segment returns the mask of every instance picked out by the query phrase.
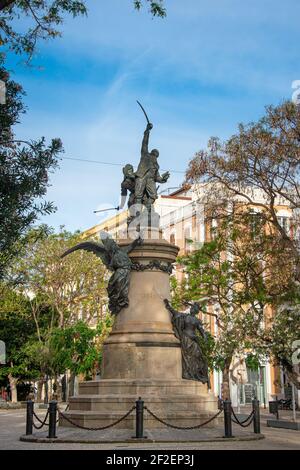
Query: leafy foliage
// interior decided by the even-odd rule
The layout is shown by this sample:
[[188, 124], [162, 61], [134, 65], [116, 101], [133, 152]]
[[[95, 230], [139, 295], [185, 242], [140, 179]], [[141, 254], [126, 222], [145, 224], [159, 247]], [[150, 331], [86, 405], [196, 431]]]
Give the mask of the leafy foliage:
[[59, 328], [54, 329], [51, 336], [50, 347], [52, 358], [53, 369], [58, 373], [69, 369], [74, 375], [83, 374], [87, 377], [95, 375], [95, 370], [100, 368], [102, 343], [110, 331], [112, 323], [112, 318], [108, 316], [103, 320], [99, 321], [96, 328], [89, 327], [86, 323], [81, 320], [63, 330]]
[[[294, 257], [299, 280], [300, 278], [299, 247], [299, 222], [300, 194], [299, 190], [300, 176], [300, 107], [291, 102], [285, 102], [277, 107], [272, 106], [266, 107], [266, 114], [257, 122], [239, 126], [238, 132], [225, 142], [215, 137], [210, 139], [207, 150], [200, 150], [191, 161], [187, 173], [187, 182], [198, 184], [200, 198], [206, 202], [212, 212], [217, 211], [220, 206], [229, 208], [231, 203], [239, 201], [250, 205], [263, 213], [266, 220], [271, 224], [276, 233], [280, 235], [282, 242], [290, 251], [290, 256]], [[282, 205], [289, 207], [292, 212], [291, 223], [289, 227], [282, 226], [276, 207]]]
[[[7, 46], [9, 50], [13, 51], [18, 54], [23, 54], [27, 55], [29, 60], [33, 57], [38, 40], [52, 39], [61, 36], [61, 32], [59, 28], [63, 23], [65, 14], [69, 14], [74, 17], [87, 15], [86, 1], [74, 0], [0, 0], [0, 44]], [[163, 5], [163, 0], [154, 1], [150, 0], [145, 0], [149, 5], [150, 12], [153, 16], [162, 17], [166, 16], [166, 11]], [[144, 3], [140, 0], [133, 0], [134, 6], [139, 11]], [[26, 28], [19, 27], [18, 22], [21, 18], [23, 23], [30, 25]]]
[[[163, 0], [154, 1], [150, 0], [146, 0], [150, 5], [150, 11], [153, 16], [164, 17], [166, 16], [166, 10], [163, 5]], [[134, 5], [137, 10], [140, 10], [142, 6], [143, 2], [140, 0], [134, 0]]]
[[[61, 259], [62, 253], [82, 239], [79, 233], [72, 234], [62, 229], [57, 235], [48, 226], [41, 226], [29, 231], [24, 239], [18, 243], [19, 251], [6, 275], [7, 285], [3, 285], [0, 307], [0, 338], [7, 342], [10, 364], [1, 368], [1, 375], [5, 378], [9, 374], [18, 378], [42, 378], [46, 375], [55, 377], [69, 368], [73, 374], [81, 373], [90, 374], [101, 361], [101, 351], [103, 340], [111, 328], [111, 319], [106, 312], [107, 298], [106, 288], [107, 282], [107, 270], [93, 254], [85, 252], [74, 253], [67, 258]], [[8, 285], [15, 286], [12, 290]]]
[[23, 91], [21, 86], [11, 80], [0, 62], [0, 78], [6, 82], [6, 104], [0, 104], [0, 216], [1, 220], [0, 233], [0, 279], [3, 275], [5, 266], [17, 252], [16, 242], [36, 220], [39, 216], [53, 212], [55, 208], [52, 203], [42, 200], [49, 184], [49, 173], [56, 168], [58, 156], [62, 150], [62, 145], [60, 139], [53, 139], [50, 145], [46, 146], [44, 138], [26, 143], [16, 140], [13, 132], [12, 127], [19, 122], [19, 117], [25, 110], [22, 100]]
[[[212, 282], [209, 294], [221, 292], [223, 297], [222, 310], [238, 301], [242, 305], [251, 306], [251, 311], [265, 323], [263, 329], [256, 330], [255, 323], [251, 327], [253, 315], [245, 316], [241, 324], [249, 334], [249, 345], [255, 353], [268, 355], [274, 362], [283, 366], [296, 385], [300, 385], [299, 378], [292, 374], [294, 369], [291, 360], [293, 349], [293, 342], [299, 338], [300, 321], [299, 312], [300, 253], [299, 249], [300, 207], [299, 179], [300, 173], [300, 107], [290, 102], [285, 102], [280, 105], [267, 107], [265, 115], [257, 122], [239, 126], [238, 132], [225, 142], [215, 137], [210, 139], [207, 149], [199, 151], [191, 161], [187, 174], [187, 183], [195, 183], [198, 190], [200, 202], [204, 202], [209, 219], [215, 219], [221, 227], [224, 220], [229, 225], [233, 214], [237, 217], [237, 211], [246, 206], [249, 213], [248, 230], [244, 230], [244, 235], [240, 236], [238, 231], [223, 232], [225, 242], [216, 253], [229, 252], [234, 245], [235, 251], [232, 258], [221, 261], [217, 255], [216, 265], [209, 263], [210, 270], [204, 269], [201, 279], [204, 283], [211, 278]], [[198, 255], [197, 261], [212, 259], [216, 246], [214, 241], [209, 247], [204, 247]], [[283, 223], [279, 210], [283, 207], [290, 215]], [[226, 286], [236, 283], [236, 289], [230, 294]], [[290, 309], [293, 309], [292, 321], [288, 321]]]
[[108, 275], [107, 270], [100, 260], [91, 253], [78, 250], [62, 260], [61, 255], [69, 248], [83, 240], [79, 232], [73, 234], [63, 229], [57, 234], [47, 227], [41, 227], [32, 230], [27, 234], [27, 240], [25, 245], [14, 262], [8, 274], [11, 283], [17, 280], [19, 289], [26, 295], [30, 294], [30, 303], [32, 307], [32, 312], [39, 330], [41, 318], [41, 311], [46, 303], [52, 310], [52, 317], [50, 323], [52, 327], [57, 326], [64, 328], [80, 318], [84, 319], [88, 322], [102, 317], [107, 300], [106, 288]]
[[264, 340], [265, 338], [265, 346], [270, 356], [274, 359], [276, 363], [281, 365], [285, 371], [290, 381], [293, 382], [300, 390], [299, 364], [297, 369], [296, 365], [293, 361], [293, 356], [296, 351], [300, 336], [300, 301], [298, 293], [298, 298], [290, 299], [290, 301], [282, 304], [275, 312], [273, 317], [266, 330]]
[[260, 359], [268, 357], [281, 363], [290, 362], [293, 341], [299, 338], [300, 327], [299, 314], [294, 314], [293, 321], [288, 322], [283, 306], [289, 301], [299, 302], [299, 287], [294, 278], [293, 266], [282, 246], [280, 237], [269, 231], [264, 215], [256, 214], [239, 205], [232, 215], [218, 220], [218, 228], [212, 239], [204, 244], [201, 248], [180, 259], [187, 275], [183, 286], [173, 282], [174, 298], [177, 304], [206, 297], [211, 305], [201, 311], [205, 318], [213, 317], [215, 326], [213, 343], [210, 348], [211, 363], [214, 367], [223, 371], [224, 381], [228, 380], [230, 365], [234, 357], [248, 355], [248, 361], [252, 368]]
[[[69, 13], [74, 17], [86, 14], [87, 10], [84, 2], [76, 0], [0, 0], [0, 9], [1, 13], [0, 22], [0, 41], [11, 50], [18, 54], [25, 53], [30, 59], [35, 51], [36, 45], [38, 40], [43, 39], [54, 38], [61, 35], [62, 33], [56, 28], [63, 23], [63, 17], [65, 13]], [[27, 31], [22, 32], [18, 32], [16, 24], [21, 17], [23, 22], [26, 18], [29, 25]]]
[[28, 355], [24, 349], [24, 346], [35, 333], [35, 326], [32, 320], [29, 303], [25, 297], [17, 293], [6, 285], [0, 284], [0, 339], [6, 343], [6, 365], [0, 367], [0, 381], [6, 380], [8, 374], [22, 378], [32, 378], [36, 376], [37, 372]]

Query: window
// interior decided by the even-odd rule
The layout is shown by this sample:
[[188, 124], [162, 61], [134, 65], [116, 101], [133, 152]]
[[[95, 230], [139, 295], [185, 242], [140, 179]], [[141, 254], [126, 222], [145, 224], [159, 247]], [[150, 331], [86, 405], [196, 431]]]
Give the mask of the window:
[[249, 222], [251, 234], [253, 238], [257, 238], [261, 231], [264, 230], [263, 227], [263, 223], [262, 214], [258, 212], [255, 212], [250, 210], [249, 213]]
[[170, 236], [170, 243], [175, 245], [175, 233], [171, 233]]
[[192, 248], [191, 239], [191, 232], [190, 227], [186, 227], [184, 230], [184, 247], [185, 253], [189, 253], [190, 252]]
[[218, 227], [218, 223], [217, 219], [212, 219], [211, 222], [210, 230], [210, 234], [211, 240], [215, 240], [218, 234], [217, 231]]
[[288, 217], [284, 216], [280, 216], [279, 218], [278, 216], [278, 221], [280, 225], [286, 233], [287, 234], [289, 233], [290, 227], [290, 219]]
[[176, 211], [172, 211], [170, 214], [170, 225], [174, 225], [176, 218]]

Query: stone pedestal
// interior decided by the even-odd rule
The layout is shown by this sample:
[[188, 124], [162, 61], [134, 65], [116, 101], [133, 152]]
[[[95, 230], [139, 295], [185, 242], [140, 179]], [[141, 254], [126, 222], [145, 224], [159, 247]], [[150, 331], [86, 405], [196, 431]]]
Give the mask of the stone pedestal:
[[[133, 265], [130, 282], [129, 297], [129, 307], [123, 310], [117, 315], [112, 332], [104, 344], [102, 378], [98, 381], [90, 381], [79, 384], [79, 396], [70, 399], [70, 409], [66, 414], [76, 423], [89, 427], [103, 426], [117, 420], [133, 406], [137, 398], [141, 396], [150, 410], [166, 421], [181, 426], [194, 426], [217, 412], [217, 402], [212, 393], [208, 392], [206, 384], [195, 381], [182, 379], [182, 370], [180, 342], [174, 335], [169, 312], [165, 307], [163, 299], [170, 298], [170, 290], [169, 275], [179, 249], [164, 240], [159, 231], [150, 239], [145, 239], [143, 244], [132, 251], [130, 255]], [[122, 428], [134, 427], [135, 419], [134, 413], [117, 426]], [[160, 423], [145, 414], [145, 427], [161, 427]], [[131, 240], [123, 240], [119, 245], [127, 245]], [[64, 420], [63, 425], [70, 425]]]
[[113, 330], [104, 345], [103, 356], [103, 379], [181, 379], [181, 352], [179, 340], [174, 336], [169, 314], [162, 300], [170, 297], [169, 276], [168, 270], [175, 259], [179, 248], [161, 240], [145, 240], [142, 246], [134, 250], [130, 256], [134, 264], [134, 269], [131, 273], [129, 296], [129, 307], [122, 310], [116, 318]]

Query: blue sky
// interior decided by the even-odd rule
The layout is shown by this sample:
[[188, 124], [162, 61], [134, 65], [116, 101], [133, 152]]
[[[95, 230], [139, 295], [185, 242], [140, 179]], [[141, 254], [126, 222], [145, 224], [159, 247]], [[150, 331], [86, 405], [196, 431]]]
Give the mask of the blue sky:
[[[28, 112], [17, 129], [18, 136], [23, 138], [60, 137], [64, 143], [65, 157], [104, 161], [123, 165], [130, 162], [136, 166], [139, 160], [141, 140], [145, 125], [145, 120], [135, 100], [141, 100], [154, 125], [149, 146], [160, 149], [160, 168], [175, 170], [166, 186], [177, 186], [182, 182], [188, 162], [195, 152], [206, 145], [208, 138], [212, 135], [225, 138], [234, 133], [239, 122], [248, 122], [262, 116], [266, 104], [277, 104], [292, 97], [292, 81], [300, 79], [299, 51], [300, 37], [300, 0], [179, 0], [166, 0], [167, 19], [152, 19], [145, 8], [140, 12], [134, 11], [131, 0], [88, 0], [89, 15], [85, 18], [65, 20], [62, 38], [39, 44], [39, 51], [34, 61], [35, 67], [27, 67], [11, 58], [10, 66], [14, 73], [14, 79], [22, 83], [27, 93], [26, 100]], [[123, 167], [62, 160], [59, 168], [51, 177], [51, 185], [47, 196], [59, 208], [55, 214], [45, 217], [42, 221], [57, 228], [64, 224], [68, 230], [85, 229], [99, 222], [100, 218], [93, 213], [94, 209], [118, 204]]]

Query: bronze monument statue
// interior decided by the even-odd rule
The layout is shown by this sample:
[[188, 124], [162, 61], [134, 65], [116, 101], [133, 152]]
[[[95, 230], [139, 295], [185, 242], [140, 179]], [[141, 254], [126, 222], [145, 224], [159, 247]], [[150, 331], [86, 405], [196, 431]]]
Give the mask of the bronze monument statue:
[[156, 183], [166, 183], [170, 175], [168, 171], [161, 175], [159, 173], [159, 166], [157, 161], [159, 154], [159, 150], [154, 149], [149, 153], [148, 147], [150, 131], [153, 127], [152, 123], [148, 123], [143, 138], [141, 150], [141, 158], [136, 172], [135, 191], [135, 200], [136, 204], [142, 204], [144, 196], [146, 195], [146, 206], [149, 211], [157, 198], [157, 190]]
[[[93, 380], [80, 383], [78, 396], [70, 399], [70, 410], [60, 414], [60, 424], [64, 426], [79, 426], [92, 429], [108, 427], [118, 423], [118, 427], [131, 431], [135, 423], [135, 414], [128, 411], [141, 393], [147, 396], [147, 405], [154, 413], [145, 415], [147, 429], [160, 428], [163, 421], [175, 428], [194, 429], [212, 421], [218, 415], [216, 398], [208, 391], [208, 365], [204, 353], [206, 336], [202, 324], [196, 316], [202, 304], [193, 304], [188, 314], [176, 311], [166, 299], [170, 297], [170, 275], [180, 248], [165, 239], [159, 225], [159, 215], [154, 210], [154, 203], [158, 196], [156, 184], [168, 181], [169, 172], [160, 175], [157, 150], [148, 151], [150, 131], [153, 127], [143, 109], [148, 124], [144, 132], [140, 160], [137, 170], [130, 164], [124, 165], [121, 189], [122, 200], [119, 207], [124, 208], [128, 198], [128, 212], [122, 216], [128, 217], [128, 226], [123, 230], [123, 217], [118, 217], [113, 227], [119, 234], [118, 244], [104, 232], [99, 243], [84, 241], [65, 252], [63, 256], [80, 249], [90, 251], [100, 258], [112, 272], [108, 284], [109, 310], [116, 316], [112, 331], [104, 341], [101, 368], [101, 380]], [[116, 210], [116, 207], [96, 211]], [[155, 413], [161, 416], [157, 421]]]
[[158, 196], [156, 183], [166, 183], [171, 173], [167, 172], [160, 175], [159, 170], [159, 165], [157, 161], [159, 154], [158, 150], [154, 149], [149, 152], [148, 148], [150, 132], [153, 126], [150, 122], [146, 113], [142, 105], [138, 102], [147, 120], [147, 126], [144, 133], [141, 150], [141, 158], [136, 172], [135, 173], [132, 164], [127, 164], [123, 169], [124, 178], [121, 185], [121, 195], [122, 197], [119, 209], [123, 208], [125, 204], [128, 192], [129, 192], [128, 207], [129, 211], [128, 224], [137, 216], [139, 216], [143, 207], [149, 212], [148, 220], [153, 222], [153, 213], [151, 217], [151, 212], [153, 212], [153, 205]]
[[175, 335], [181, 341], [182, 361], [182, 377], [185, 379], [196, 380], [209, 385], [208, 368], [207, 361], [202, 351], [197, 332], [206, 340], [206, 333], [200, 320], [196, 316], [200, 310], [200, 304], [195, 302], [191, 306], [190, 313], [182, 313], [175, 310], [167, 299], [164, 299], [164, 303], [171, 314], [171, 319]]
[[101, 232], [102, 244], [90, 241], [80, 243], [69, 249], [61, 256], [62, 258], [71, 253], [77, 250], [84, 249], [82, 250], [90, 251], [100, 258], [107, 268], [113, 272], [109, 280], [107, 289], [109, 300], [109, 308], [112, 314], [117, 315], [123, 308], [127, 308], [129, 304], [128, 296], [129, 290], [130, 272], [132, 267], [132, 263], [128, 255], [134, 248], [142, 243], [142, 239], [140, 238], [135, 239], [130, 245], [121, 248], [112, 238], [110, 238], [106, 232]]

